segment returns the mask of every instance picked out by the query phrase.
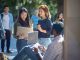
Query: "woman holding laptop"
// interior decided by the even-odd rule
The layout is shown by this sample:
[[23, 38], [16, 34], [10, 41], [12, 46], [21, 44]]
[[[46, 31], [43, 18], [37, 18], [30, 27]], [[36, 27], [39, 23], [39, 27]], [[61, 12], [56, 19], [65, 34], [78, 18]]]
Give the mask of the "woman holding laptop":
[[[32, 25], [29, 18], [29, 15], [28, 12], [26, 8], [21, 8], [19, 12], [19, 16], [17, 22], [16, 22], [16, 28], [17, 29], [15, 33], [16, 33], [16, 36], [17, 36], [17, 43], [16, 43], [17, 50], [19, 54], [20, 51], [23, 47], [27, 45], [27, 37], [28, 37], [28, 32], [30, 32], [33, 31]], [[26, 33], [26, 36], [25, 33]], [[27, 31], [25, 32], [25, 31]], [[28, 29], [28, 30], [27, 30]], [[27, 33], [26, 32], [27, 32]]]

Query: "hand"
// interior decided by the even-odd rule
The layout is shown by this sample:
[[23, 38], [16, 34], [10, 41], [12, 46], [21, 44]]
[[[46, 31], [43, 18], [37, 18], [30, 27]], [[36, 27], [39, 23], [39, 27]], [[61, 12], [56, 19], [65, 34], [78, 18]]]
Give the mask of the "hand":
[[23, 38], [24, 34], [22, 33], [17, 33], [16, 37], [17, 36], [19, 38]]
[[41, 26], [42, 25], [38, 25], [38, 30], [41, 31], [42, 31]]
[[46, 48], [43, 46], [38, 46], [39, 49], [44, 52], [46, 51]]
[[44, 31], [41, 27], [41, 25], [38, 25], [38, 29], [40, 32], [47, 33], [45, 29]]
[[38, 53], [38, 48], [34, 47], [34, 52], [37, 53]]

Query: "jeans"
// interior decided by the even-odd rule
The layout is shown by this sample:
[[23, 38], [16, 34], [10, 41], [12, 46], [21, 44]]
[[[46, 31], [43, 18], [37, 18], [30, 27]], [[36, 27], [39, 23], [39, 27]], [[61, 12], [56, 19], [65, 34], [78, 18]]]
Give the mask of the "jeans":
[[37, 56], [35, 54], [32, 50], [32, 49], [28, 47], [24, 47], [13, 59], [14, 60], [38, 60]]
[[22, 39], [18, 39], [16, 44], [17, 50], [18, 54], [22, 48], [27, 45], [27, 40]]
[[39, 38], [39, 43], [42, 45], [47, 48], [50, 43], [51, 43], [51, 39], [49, 38]]
[[5, 28], [6, 35], [5, 33], [6, 39], [2, 39], [1, 42], [1, 48], [4, 53], [4, 49], [5, 43], [6, 42], [7, 51], [9, 51], [10, 46], [10, 42], [11, 34], [10, 30], [6, 30]]

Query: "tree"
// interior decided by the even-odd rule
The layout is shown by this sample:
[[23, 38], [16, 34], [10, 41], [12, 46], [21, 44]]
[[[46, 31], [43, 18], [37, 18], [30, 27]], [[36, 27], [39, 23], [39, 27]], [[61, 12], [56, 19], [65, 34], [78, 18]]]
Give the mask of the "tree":
[[[63, 4], [64, 3], [64, 0], [0, 0], [0, 6], [2, 9], [3, 5], [7, 3], [10, 6], [11, 11], [15, 17], [17, 14], [18, 10], [20, 7], [23, 6], [27, 8], [31, 16], [33, 13], [34, 10], [37, 9], [38, 6], [42, 4], [47, 4], [50, 10], [52, 16], [53, 15], [54, 16], [56, 13], [63, 12], [63, 7], [64, 5]], [[2, 7], [1, 6], [2, 6]]]

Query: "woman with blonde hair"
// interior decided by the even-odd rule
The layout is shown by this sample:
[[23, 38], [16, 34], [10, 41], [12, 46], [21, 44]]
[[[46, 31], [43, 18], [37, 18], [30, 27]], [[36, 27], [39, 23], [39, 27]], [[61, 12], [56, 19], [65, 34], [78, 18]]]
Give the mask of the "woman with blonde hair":
[[50, 17], [50, 13], [47, 5], [40, 5], [39, 8], [38, 16], [41, 18], [38, 22], [38, 33], [39, 43], [43, 46], [47, 48], [48, 46], [51, 42], [50, 36], [51, 30], [51, 26]]

